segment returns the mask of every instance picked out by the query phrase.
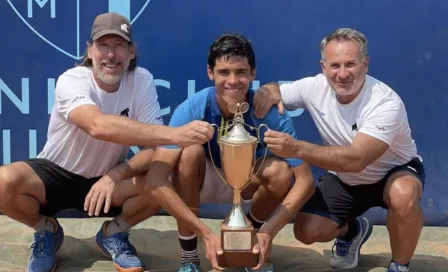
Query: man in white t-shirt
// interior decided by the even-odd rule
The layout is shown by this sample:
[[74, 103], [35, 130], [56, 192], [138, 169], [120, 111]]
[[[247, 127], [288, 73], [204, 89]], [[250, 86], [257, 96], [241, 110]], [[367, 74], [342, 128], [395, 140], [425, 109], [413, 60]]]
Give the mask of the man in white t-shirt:
[[[143, 265], [137, 256], [135, 247], [130, 244], [128, 237], [129, 228], [149, 217], [159, 210], [159, 206], [143, 188], [146, 173], [152, 158], [153, 148], [159, 145], [174, 144], [185, 146], [205, 143], [213, 137], [213, 131], [208, 123], [195, 121], [178, 128], [163, 126], [153, 75], [145, 69], [137, 66], [136, 47], [132, 40], [131, 25], [128, 19], [116, 13], [106, 13], [96, 17], [91, 30], [91, 37], [82, 63], [77, 67], [68, 70], [59, 77], [55, 90], [55, 102], [50, 119], [47, 142], [37, 158], [11, 164], [0, 168], [0, 212], [34, 229], [35, 235], [27, 271], [54, 271], [56, 263], [56, 253], [63, 241], [63, 230], [53, 215], [64, 209], [75, 209], [87, 211], [90, 216], [115, 216], [113, 220], [104, 222], [96, 237], [97, 244], [106, 255], [112, 258], [116, 271], [143, 271]], [[127, 161], [126, 158], [131, 146], [140, 146], [144, 149]]]
[[409, 271], [409, 264], [416, 247], [424, 221], [424, 217], [419, 204], [423, 191], [425, 175], [423, 165], [410, 131], [405, 107], [401, 99], [390, 87], [367, 74], [369, 60], [367, 52], [367, 41], [364, 35], [356, 30], [344, 28], [335, 31], [323, 39], [321, 45], [321, 64], [323, 74], [280, 85], [271, 82], [261, 87], [255, 94], [256, 106], [256, 115], [263, 116], [268, 108], [276, 103], [283, 112], [283, 105], [289, 110], [304, 108], [308, 110], [322, 138], [323, 146], [295, 140], [286, 134], [272, 131], [265, 132], [265, 141], [273, 153], [283, 157], [298, 157], [309, 163], [329, 171], [319, 179], [315, 193], [297, 216], [294, 230], [296, 238], [307, 245], [316, 242], [327, 242], [336, 238], [335, 246], [336, 250], [330, 260], [330, 265], [334, 268], [353, 268], [358, 266], [361, 245], [366, 242], [372, 231], [372, 224], [362, 215], [372, 207], [379, 206], [388, 209], [387, 226], [390, 236], [392, 256], [388, 271]]

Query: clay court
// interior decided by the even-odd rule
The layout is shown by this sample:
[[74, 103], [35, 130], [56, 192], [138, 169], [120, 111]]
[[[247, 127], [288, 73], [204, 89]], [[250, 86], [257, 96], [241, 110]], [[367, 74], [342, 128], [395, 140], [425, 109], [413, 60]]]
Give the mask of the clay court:
[[[95, 235], [104, 219], [100, 218], [93, 219], [59, 219], [65, 231], [65, 240], [58, 254], [58, 266], [56, 271], [70, 272], [85, 271], [113, 271], [113, 263], [104, 257], [96, 248]], [[180, 255], [180, 249], [177, 238], [176, 224], [172, 217], [166, 216], [157, 216], [141, 223], [131, 230], [130, 240], [136, 247], [148, 271], [177, 271]], [[332, 243], [318, 244], [306, 246], [295, 240], [292, 231], [291, 223], [281, 231], [274, 241], [273, 260], [278, 271], [292, 272], [297, 271], [307, 272], [328, 271], [339, 271], [331, 269], [328, 264]], [[13, 221], [4, 216], [0, 216], [0, 235], [2, 243], [0, 243], [0, 271], [26, 271], [26, 266], [33, 233], [31, 229]], [[448, 229], [439, 227], [424, 227], [422, 234], [412, 265], [413, 271], [441, 271], [448, 271]], [[363, 247], [360, 265], [357, 269], [344, 271], [368, 272], [377, 272], [384, 271], [390, 259], [389, 239], [385, 226], [375, 226], [372, 236]], [[203, 219], [214, 231], [218, 232], [220, 220], [214, 219]], [[200, 255], [205, 271], [213, 271], [206, 259], [200, 246]], [[245, 271], [242, 269], [229, 269], [226, 271]]]

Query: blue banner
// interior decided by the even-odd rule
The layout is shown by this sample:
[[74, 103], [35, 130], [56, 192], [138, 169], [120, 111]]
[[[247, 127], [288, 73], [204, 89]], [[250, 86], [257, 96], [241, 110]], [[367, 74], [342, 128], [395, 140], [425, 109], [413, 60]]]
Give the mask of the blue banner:
[[[371, 62], [369, 74], [385, 82], [399, 93], [406, 105], [414, 139], [426, 167], [427, 179], [422, 204], [428, 225], [448, 225], [448, 144], [444, 140], [448, 133], [446, 102], [448, 98], [445, 63], [448, 58], [448, 1], [402, 0], [331, 1], [325, 0], [219, 0], [209, 1], [187, 0], [8, 0], [0, 2], [0, 21], [2, 25], [0, 79], [0, 150], [2, 165], [35, 156], [45, 144], [49, 116], [53, 103], [53, 92], [57, 77], [67, 69], [74, 66], [83, 56], [93, 19], [97, 14], [108, 11], [120, 12], [131, 20], [139, 54], [139, 64], [152, 72], [155, 76], [165, 123], [167, 123], [176, 106], [195, 92], [211, 84], [206, 75], [206, 64], [208, 49], [212, 41], [224, 31], [242, 32], [250, 38], [256, 50], [258, 71], [257, 78], [253, 83], [253, 88], [270, 81], [289, 81], [319, 73], [319, 42], [326, 34], [339, 27], [351, 27], [362, 31], [368, 37]], [[292, 113], [299, 137], [319, 144], [319, 136], [306, 111], [298, 110]], [[221, 206], [204, 206], [203, 212], [206, 217], [222, 217], [227, 211]], [[385, 223], [384, 210], [375, 209], [368, 214], [377, 223]], [[317, 176], [322, 172], [318, 169], [314, 169]]]

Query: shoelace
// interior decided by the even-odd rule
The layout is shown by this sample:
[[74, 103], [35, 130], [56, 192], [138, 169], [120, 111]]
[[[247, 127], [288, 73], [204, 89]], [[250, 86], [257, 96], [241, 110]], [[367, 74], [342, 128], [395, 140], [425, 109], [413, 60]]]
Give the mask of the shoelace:
[[332, 254], [334, 257], [334, 247], [336, 247], [336, 252], [338, 256], [346, 256], [350, 248], [351, 244], [350, 242], [346, 242], [341, 240], [336, 240], [332, 248]]
[[128, 239], [129, 234], [127, 233], [122, 233], [114, 235], [114, 239], [115, 238], [111, 244], [113, 248], [117, 253], [117, 255], [121, 254], [132, 255], [136, 255], [135, 249], [133, 247], [130, 243]]
[[33, 255], [35, 259], [44, 259], [50, 255], [52, 253], [53, 249], [53, 242], [51, 238], [50, 234], [45, 235], [45, 233], [36, 233], [35, 236], [35, 242], [31, 245], [31, 249], [33, 249]]

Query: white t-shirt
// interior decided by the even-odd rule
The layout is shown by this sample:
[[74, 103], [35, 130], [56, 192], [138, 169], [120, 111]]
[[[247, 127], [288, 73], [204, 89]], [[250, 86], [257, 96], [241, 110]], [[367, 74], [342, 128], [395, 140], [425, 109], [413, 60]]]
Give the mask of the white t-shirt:
[[350, 146], [356, 134], [360, 132], [376, 138], [388, 144], [389, 148], [382, 156], [358, 173], [348, 172], [335, 172], [343, 182], [351, 185], [362, 184], [371, 184], [377, 182], [385, 176], [387, 172], [395, 166], [407, 163], [414, 157], [418, 157], [416, 145], [412, 138], [405, 107], [398, 94], [385, 84], [370, 76], [366, 75], [366, 80], [362, 90], [355, 100], [348, 104], [341, 104], [337, 101], [334, 90], [329, 85], [324, 75], [320, 74], [314, 77], [309, 77], [279, 86], [285, 107], [289, 110], [300, 108], [306, 108], [313, 119], [325, 145], [330, 146]]
[[110, 169], [126, 160], [130, 147], [95, 139], [67, 119], [72, 110], [82, 105], [96, 105], [103, 113], [122, 116], [148, 124], [163, 124], [155, 85], [152, 74], [144, 68], [137, 67], [134, 71], [128, 72], [123, 76], [118, 91], [112, 93], [108, 93], [99, 88], [94, 79], [90, 68], [80, 66], [68, 70], [59, 77], [55, 89], [55, 101], [50, 118], [46, 145], [37, 157], [50, 160], [70, 172], [90, 178], [104, 175]]

